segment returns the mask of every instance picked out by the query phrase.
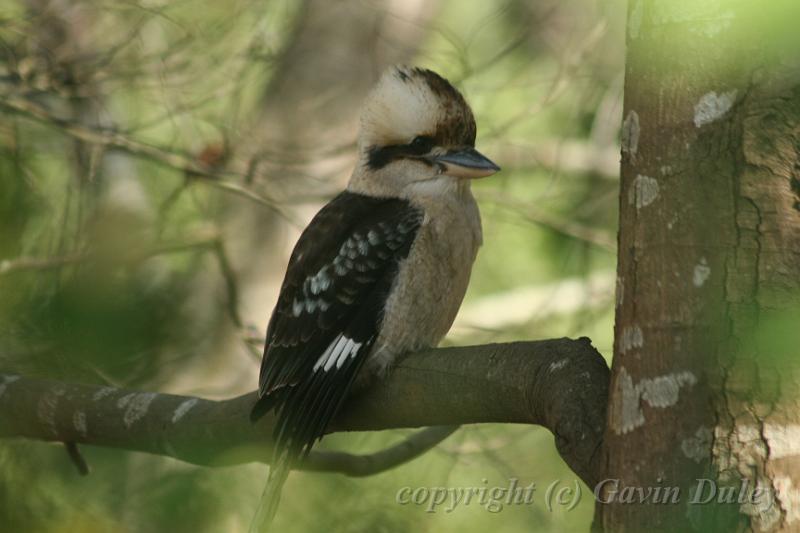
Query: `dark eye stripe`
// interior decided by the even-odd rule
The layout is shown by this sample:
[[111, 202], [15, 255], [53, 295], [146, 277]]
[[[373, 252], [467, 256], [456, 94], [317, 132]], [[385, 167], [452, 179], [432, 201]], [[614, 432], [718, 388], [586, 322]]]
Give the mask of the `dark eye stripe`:
[[422, 155], [428, 153], [433, 148], [434, 144], [434, 139], [429, 136], [418, 136], [408, 145], [407, 145], [409, 149], [413, 151], [417, 155]]
[[[382, 168], [391, 162], [395, 160], [407, 157], [418, 157], [423, 155], [429, 153], [436, 143], [433, 138], [429, 136], [416, 136], [413, 141], [407, 144], [390, 145], [381, 147], [375, 146], [368, 148], [368, 156], [367, 163], [368, 167], [374, 170]], [[419, 161], [427, 162], [424, 158]]]

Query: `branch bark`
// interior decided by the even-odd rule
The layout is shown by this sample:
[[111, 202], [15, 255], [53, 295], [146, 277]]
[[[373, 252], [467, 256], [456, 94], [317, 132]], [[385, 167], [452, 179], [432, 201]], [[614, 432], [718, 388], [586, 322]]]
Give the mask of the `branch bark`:
[[[412, 354], [403, 360], [388, 379], [350, 399], [332, 425], [330, 431], [363, 431], [430, 426], [450, 426], [485, 422], [538, 424], [553, 432], [559, 453], [580, 478], [591, 487], [599, 480], [598, 458], [604, 425], [609, 373], [606, 363], [587, 338], [561, 339], [438, 349]], [[0, 437], [23, 437], [40, 440], [70, 442], [119, 448], [168, 456], [199, 465], [218, 466], [267, 461], [271, 454], [272, 413], [254, 425], [249, 420], [249, 411], [256, 398], [255, 392], [220, 402], [184, 396], [69, 383], [6, 374], [0, 375]], [[304, 466], [307, 470], [343, 472], [352, 475], [368, 475], [426, 451], [453, 431], [453, 427], [426, 430], [398, 447], [361, 458], [317, 451]]]

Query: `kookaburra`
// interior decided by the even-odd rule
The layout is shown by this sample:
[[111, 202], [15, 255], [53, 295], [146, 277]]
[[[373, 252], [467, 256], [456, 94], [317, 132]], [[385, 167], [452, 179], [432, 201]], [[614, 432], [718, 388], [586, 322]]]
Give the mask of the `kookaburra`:
[[260, 531], [273, 517], [289, 468], [304, 456], [321, 436], [354, 384], [360, 387], [385, 374], [399, 355], [437, 345], [450, 328], [464, 296], [482, 236], [480, 213], [470, 189], [470, 179], [492, 175], [500, 168], [475, 150], [476, 126], [472, 111], [461, 94], [446, 80], [431, 70], [401, 66], [388, 69], [368, 97], [363, 109], [358, 140], [358, 162], [345, 190], [323, 207], [304, 230], [291, 255], [278, 300], [269, 323], [259, 382], [260, 399], [253, 410], [253, 420], [272, 409], [276, 410], [275, 450], [267, 488], [253, 530]]

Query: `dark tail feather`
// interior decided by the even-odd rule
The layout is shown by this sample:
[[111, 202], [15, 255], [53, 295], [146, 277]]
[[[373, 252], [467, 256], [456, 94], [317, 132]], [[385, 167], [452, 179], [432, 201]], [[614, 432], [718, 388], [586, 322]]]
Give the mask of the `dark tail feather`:
[[249, 533], [267, 533], [279, 506], [282, 488], [287, 478], [290, 471], [290, 461], [288, 460], [287, 453], [283, 453], [280, 458], [271, 465], [267, 483], [263, 493], [255, 516], [249, 528]]
[[278, 394], [275, 394], [279, 391], [274, 391], [276, 392], [260, 397], [253, 406], [250, 413], [250, 421], [255, 422], [262, 418], [262, 417], [276, 406]]

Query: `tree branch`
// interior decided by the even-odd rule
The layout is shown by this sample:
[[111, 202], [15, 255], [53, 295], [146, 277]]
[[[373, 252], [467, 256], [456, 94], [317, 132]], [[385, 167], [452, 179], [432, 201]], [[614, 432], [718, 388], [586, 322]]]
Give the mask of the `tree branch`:
[[433, 448], [457, 430], [460, 426], [432, 426], [417, 432], [396, 444], [372, 454], [358, 455], [332, 451], [312, 451], [302, 465], [303, 470], [319, 472], [335, 472], [354, 477], [363, 477], [379, 473], [400, 465], [413, 459]]
[[[560, 339], [435, 349], [406, 356], [388, 379], [351, 398], [329, 428], [329, 432], [377, 430], [429, 426], [451, 426], [474, 423], [521, 423], [542, 425], [554, 433], [558, 451], [575, 473], [591, 487], [599, 480], [599, 451], [604, 427], [609, 374], [607, 365], [588, 339]], [[268, 461], [271, 456], [271, 434], [275, 421], [271, 413], [253, 425], [248, 415], [257, 395], [253, 393], [222, 401], [69, 383], [0, 374], [0, 437], [18, 437], [106, 446], [170, 456], [194, 464], [215, 466]], [[444, 438], [452, 428], [441, 428], [417, 434], [411, 445], [359, 458], [320, 451], [303, 466], [315, 471], [340, 471], [353, 475], [366, 475], [420, 454]]]

